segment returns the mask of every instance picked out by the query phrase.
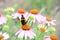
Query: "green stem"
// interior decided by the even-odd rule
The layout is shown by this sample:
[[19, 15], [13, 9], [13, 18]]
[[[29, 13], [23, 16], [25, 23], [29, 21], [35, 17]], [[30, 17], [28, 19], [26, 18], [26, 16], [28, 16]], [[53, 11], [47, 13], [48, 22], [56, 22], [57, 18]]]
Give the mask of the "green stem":
[[23, 40], [25, 40], [25, 36], [24, 35]]
[[17, 40], [17, 37], [14, 39]]
[[1, 32], [3, 28], [3, 27], [1, 24], [0, 29]]
[[33, 27], [33, 21], [31, 24], [31, 27]]

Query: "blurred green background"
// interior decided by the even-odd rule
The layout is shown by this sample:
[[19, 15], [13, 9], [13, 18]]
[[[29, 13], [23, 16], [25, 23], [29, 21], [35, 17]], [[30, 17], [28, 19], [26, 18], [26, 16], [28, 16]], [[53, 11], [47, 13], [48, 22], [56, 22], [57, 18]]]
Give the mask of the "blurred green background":
[[[57, 31], [56, 32], [57, 36], [58, 34], [58, 38], [60, 38], [60, 0], [0, 0], [0, 12], [3, 13], [3, 9], [7, 8], [8, 7], [13, 7], [14, 4], [16, 7], [16, 10], [20, 8], [23, 8], [28, 11], [31, 9], [35, 9], [34, 8], [39, 10], [40, 13], [44, 16], [52, 17], [53, 18], [57, 20], [56, 22], [56, 26], [55, 27]], [[16, 29], [14, 28], [11, 29], [14, 31], [13, 29]], [[15, 4], [16, 4], [17, 5], [15, 5]], [[12, 25], [13, 25], [13, 24], [12, 23]]]

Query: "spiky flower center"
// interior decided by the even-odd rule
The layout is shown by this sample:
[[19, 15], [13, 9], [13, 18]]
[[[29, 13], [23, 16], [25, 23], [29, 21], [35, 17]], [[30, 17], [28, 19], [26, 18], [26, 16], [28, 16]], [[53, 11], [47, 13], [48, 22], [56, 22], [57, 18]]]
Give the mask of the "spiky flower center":
[[52, 20], [52, 18], [46, 17], [46, 21], [51, 22]]
[[33, 14], [38, 14], [38, 10], [37, 9], [33, 9], [29, 11]]
[[42, 32], [45, 32], [47, 30], [44, 28], [40, 28], [41, 33]]
[[18, 13], [24, 14], [25, 12], [25, 10], [23, 9], [18, 9]]
[[58, 40], [56, 35], [50, 35], [51, 40]]
[[25, 30], [30, 30], [30, 26], [28, 25], [22, 25], [22, 29]]

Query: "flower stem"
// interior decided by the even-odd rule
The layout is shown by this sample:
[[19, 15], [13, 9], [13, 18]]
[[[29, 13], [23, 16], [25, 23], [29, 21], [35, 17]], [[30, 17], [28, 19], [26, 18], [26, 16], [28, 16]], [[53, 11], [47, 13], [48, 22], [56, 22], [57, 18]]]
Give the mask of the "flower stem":
[[24, 35], [23, 40], [25, 40], [25, 36]]
[[3, 28], [3, 27], [1, 24], [0, 29], [1, 32]]
[[14, 39], [17, 40], [17, 37]]

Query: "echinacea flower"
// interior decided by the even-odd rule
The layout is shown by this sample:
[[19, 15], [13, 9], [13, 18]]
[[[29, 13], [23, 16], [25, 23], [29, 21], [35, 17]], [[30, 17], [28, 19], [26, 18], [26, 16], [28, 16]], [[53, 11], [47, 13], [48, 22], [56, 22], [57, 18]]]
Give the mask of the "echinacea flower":
[[7, 40], [9, 38], [9, 34], [0, 32], [0, 40]]
[[45, 27], [39, 26], [39, 30], [42, 32], [47, 32], [47, 29]]
[[18, 35], [18, 38], [22, 38], [25, 37], [25, 40], [28, 36], [31, 40], [32, 39], [36, 36], [34, 32], [32, 32], [34, 31], [29, 28], [31, 27], [27, 25], [23, 25], [21, 29], [16, 32], [16, 35]]
[[49, 36], [47, 36], [43, 38], [45, 39], [43, 40], [51, 40]]
[[58, 40], [58, 37], [56, 35], [52, 34], [53, 35], [50, 35], [51, 40]]
[[46, 25], [47, 23], [49, 27], [51, 24], [54, 25], [55, 25], [55, 21], [57, 20], [53, 20], [53, 19], [48, 17], [44, 17]]
[[42, 24], [38, 26], [38, 29], [42, 32], [48, 32], [47, 28], [44, 26], [46, 25], [42, 25]]
[[42, 27], [39, 29], [41, 32], [46, 32], [46, 29]]
[[24, 15], [25, 19], [28, 19], [28, 13], [23, 9], [18, 9], [17, 13], [15, 13], [11, 16], [13, 16], [13, 20], [14, 19], [18, 18], [21, 19], [21, 15]]
[[29, 16], [33, 16], [35, 18], [31, 21], [35, 23], [36, 21], [36, 19], [39, 23], [43, 23], [44, 19], [43, 21], [43, 16], [39, 13], [37, 9], [34, 9], [30, 10]]
[[53, 27], [49, 27], [49, 31], [52, 32], [56, 32], [56, 29]]
[[52, 35], [44, 37], [44, 40], [58, 40], [58, 37], [56, 35], [52, 34]]
[[7, 20], [1, 13], [0, 15], [0, 25], [1, 25], [7, 22]]

